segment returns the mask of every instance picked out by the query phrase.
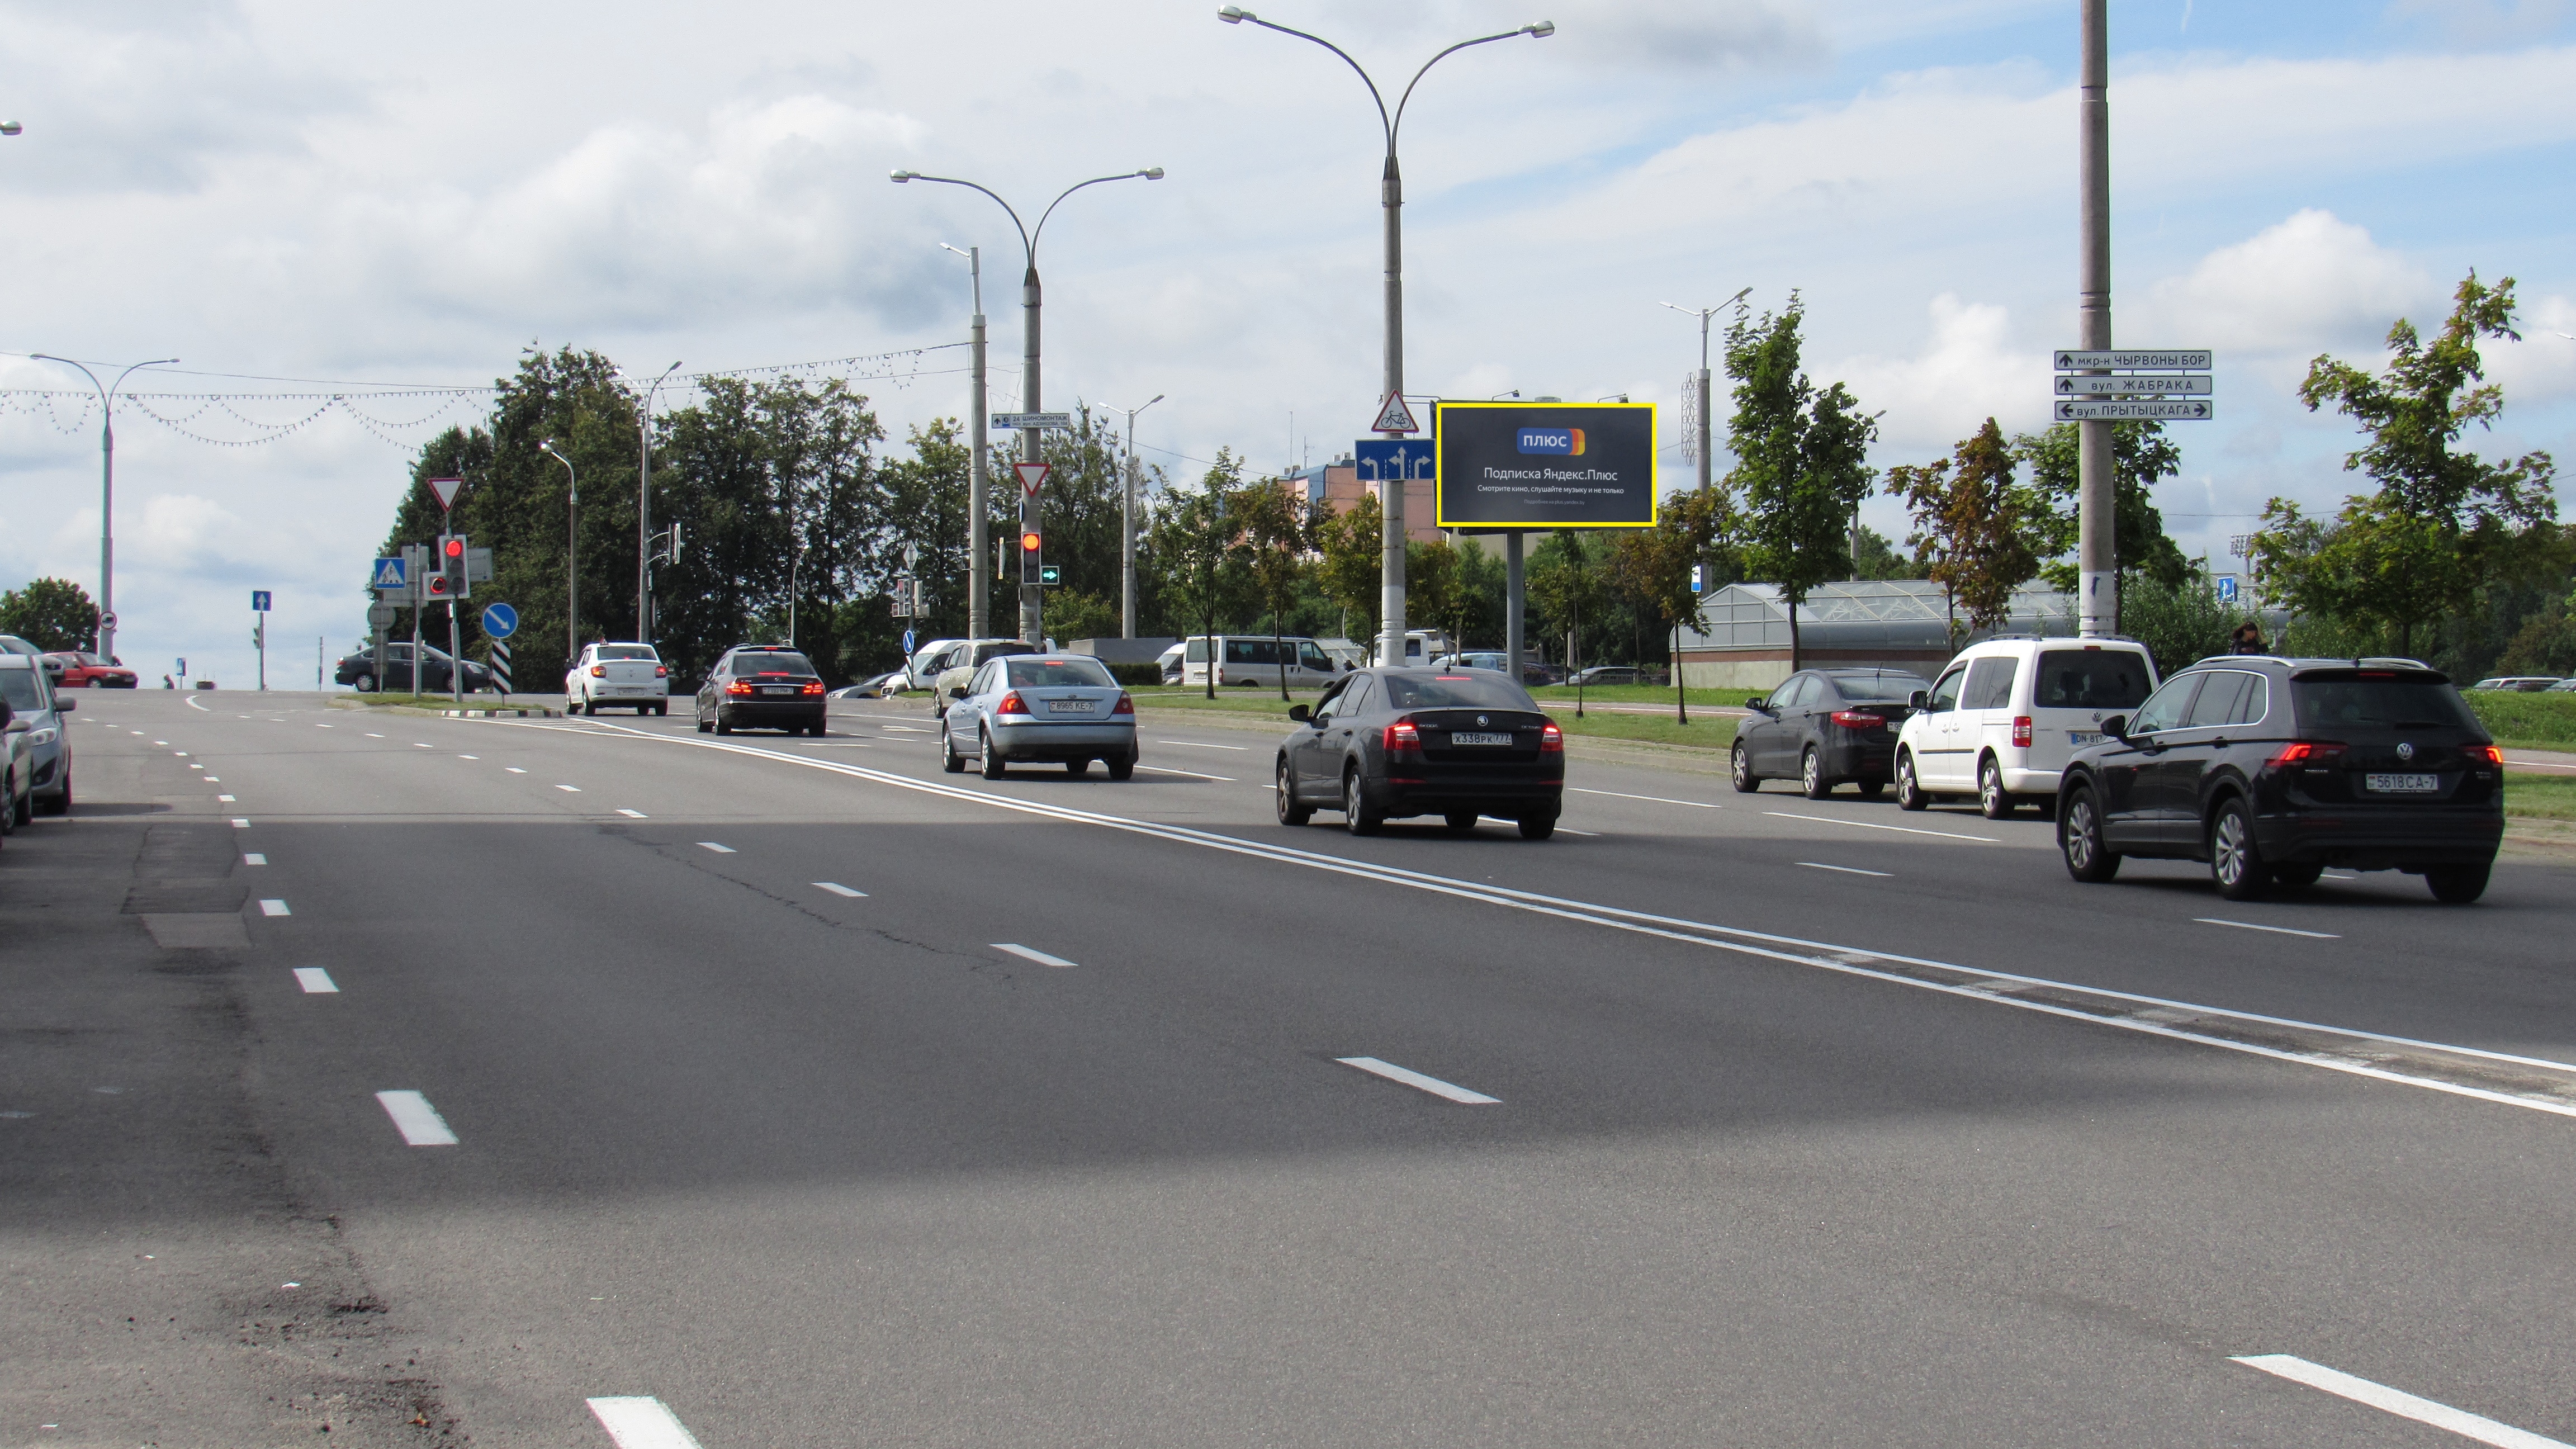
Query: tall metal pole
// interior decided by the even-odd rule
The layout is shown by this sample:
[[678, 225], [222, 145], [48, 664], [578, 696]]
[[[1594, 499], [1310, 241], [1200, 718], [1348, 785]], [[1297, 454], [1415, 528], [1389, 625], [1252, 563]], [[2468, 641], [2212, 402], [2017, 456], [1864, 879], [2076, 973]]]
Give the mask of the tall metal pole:
[[180, 358], [162, 359], [131, 364], [120, 372], [112, 385], [102, 385], [87, 365], [71, 359], [32, 353], [33, 360], [54, 361], [79, 368], [99, 392], [102, 404], [102, 497], [99, 623], [95, 644], [100, 657], [115, 661], [116, 618], [113, 595], [113, 398], [132, 371], [146, 367], [177, 364]]
[[649, 482], [650, 478], [650, 434], [653, 403], [659, 387], [681, 363], [676, 361], [652, 381], [638, 416], [639, 434], [639, 560], [637, 618], [637, 642], [652, 643], [654, 638], [651, 603], [652, 530], [650, 520]]
[[1134, 409], [1123, 409], [1127, 422], [1125, 473], [1122, 502], [1121, 591], [1121, 638], [1137, 638], [1135, 619], [1137, 598], [1134, 549], [1136, 534], [1135, 519], [1140, 472], [1135, 452], [1135, 421], [1138, 414], [1165, 398], [1160, 394]]
[[[2108, 74], [2106, 0], [2082, 0], [2079, 120], [2081, 159], [2080, 204], [2081, 210], [2079, 346], [2094, 351], [2112, 348]], [[2088, 637], [2112, 633], [2118, 629], [2113, 439], [2113, 424], [2105, 419], [2079, 422], [2079, 522], [2080, 632]]]
[[540, 450], [566, 466], [568, 477], [567, 625], [568, 645], [565, 668], [570, 669], [580, 653], [578, 630], [578, 540], [577, 518], [578, 504], [577, 472], [570, 460], [554, 448], [552, 438], [540, 442]]
[[[1525, 594], [1524, 555], [1524, 535], [1518, 531], [1505, 535], [1506, 593], [1506, 648], [1510, 678], [1516, 683], [1522, 680], [1522, 668], [1525, 645], [1524, 630]], [[1464, 640], [1459, 640], [1459, 647], [1464, 648]]]
[[[969, 586], [969, 638], [989, 638], [990, 580], [984, 573], [982, 561], [988, 550], [988, 388], [987, 384], [986, 321], [980, 294], [980, 247], [968, 247], [963, 253], [969, 260], [972, 292], [971, 339], [971, 369], [972, 373], [970, 486], [967, 567]], [[947, 250], [959, 250], [942, 242]]]
[[1697, 424], [1695, 444], [1697, 460], [1697, 488], [1704, 492], [1713, 485], [1713, 398], [1710, 359], [1710, 335], [1712, 318], [1718, 313], [1742, 301], [1753, 290], [1748, 286], [1720, 305], [1712, 308], [1686, 308], [1665, 301], [1662, 306], [1698, 318], [1701, 335], [1701, 365], [1692, 381], [1696, 394]]

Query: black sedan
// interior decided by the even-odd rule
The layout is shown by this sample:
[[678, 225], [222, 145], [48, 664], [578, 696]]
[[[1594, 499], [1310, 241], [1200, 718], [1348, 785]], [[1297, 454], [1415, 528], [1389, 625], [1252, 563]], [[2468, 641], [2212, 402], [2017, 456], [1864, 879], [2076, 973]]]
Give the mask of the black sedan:
[[2107, 882], [2127, 855], [2206, 860], [2220, 894], [2235, 900], [2310, 886], [2328, 866], [2421, 874], [2438, 901], [2465, 905], [2483, 894], [2504, 831], [2502, 755], [2446, 676], [2412, 661], [2220, 657], [2172, 675], [2133, 715], [2103, 721], [2109, 740], [2077, 751], [2060, 778], [2058, 839], [2068, 870], [2079, 882]]
[[1767, 698], [1747, 701], [1752, 714], [1740, 725], [1730, 759], [1731, 782], [1739, 792], [1756, 792], [1765, 778], [1795, 778], [1808, 799], [1824, 799], [1841, 782], [1855, 782], [1864, 798], [1877, 798], [1891, 777], [1898, 728], [1913, 712], [1910, 696], [1930, 687], [1925, 680], [1904, 671], [1872, 669], [1806, 670], [1792, 676]]
[[1283, 825], [1304, 825], [1316, 809], [1339, 809], [1353, 835], [1374, 834], [1387, 819], [1438, 814], [1452, 831], [1471, 831], [1482, 814], [1515, 820], [1523, 837], [1540, 841], [1552, 835], [1561, 810], [1564, 774], [1563, 734], [1521, 687], [1492, 672], [1372, 668], [1337, 679], [1311, 713], [1301, 704], [1289, 712], [1300, 727], [1279, 748], [1274, 773], [1277, 817]]
[[804, 654], [782, 646], [739, 646], [720, 657], [697, 691], [694, 704], [695, 728], [701, 733], [732, 734], [736, 728], [773, 728], [820, 737], [826, 733], [826, 685]]
[[[396, 642], [386, 645], [386, 660], [380, 668], [371, 648], [339, 659], [334, 677], [339, 684], [353, 687], [359, 692], [393, 691], [414, 692], [412, 646], [409, 642]], [[421, 647], [420, 692], [443, 693], [453, 690], [454, 661], [442, 651], [425, 644]], [[487, 667], [470, 660], [464, 662], [463, 687], [468, 694], [496, 689]]]

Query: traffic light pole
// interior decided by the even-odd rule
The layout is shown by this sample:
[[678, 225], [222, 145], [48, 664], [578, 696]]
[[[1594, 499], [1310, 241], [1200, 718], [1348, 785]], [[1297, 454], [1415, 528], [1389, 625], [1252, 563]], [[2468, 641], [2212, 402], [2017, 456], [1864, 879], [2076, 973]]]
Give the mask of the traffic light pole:
[[459, 601], [452, 596], [449, 601], [451, 648], [450, 647], [452, 698], [461, 707], [465, 694], [462, 689], [463, 665], [461, 649], [461, 623], [459, 617]]

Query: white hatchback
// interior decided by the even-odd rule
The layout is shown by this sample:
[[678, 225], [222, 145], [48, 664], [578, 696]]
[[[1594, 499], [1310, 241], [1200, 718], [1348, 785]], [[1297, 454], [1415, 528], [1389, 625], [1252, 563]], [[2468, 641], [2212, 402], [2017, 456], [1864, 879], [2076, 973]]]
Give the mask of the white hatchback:
[[1900, 731], [1895, 766], [1897, 802], [1905, 810], [1921, 810], [1940, 797], [1973, 794], [1987, 819], [2005, 819], [2025, 797], [2045, 808], [2057, 793], [2060, 773], [2077, 748], [2101, 741], [2104, 719], [2133, 711], [2159, 683], [2146, 647], [2131, 640], [2023, 637], [1982, 640], [1952, 658]]

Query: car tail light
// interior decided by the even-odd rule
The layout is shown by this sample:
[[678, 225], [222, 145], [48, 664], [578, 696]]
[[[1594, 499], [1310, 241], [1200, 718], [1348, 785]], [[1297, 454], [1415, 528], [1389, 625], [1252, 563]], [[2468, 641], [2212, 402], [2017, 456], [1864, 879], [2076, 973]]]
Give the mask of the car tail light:
[[2014, 717], [2012, 725], [2011, 744], [2018, 748], [2028, 748], [2033, 742], [2033, 718], [2025, 716]]
[[2321, 768], [2342, 756], [2347, 747], [2341, 742], [2297, 741], [2287, 746], [2269, 762], [2274, 767]]
[[2500, 748], [2492, 744], [2466, 746], [2463, 752], [2472, 759], [2492, 765], [2500, 766], [2505, 763]]
[[1543, 753], [1562, 753], [1564, 748], [1564, 738], [1560, 727], [1551, 721], [1542, 724], [1539, 749]]
[[749, 680], [737, 679], [728, 683], [725, 692], [730, 695], [741, 695], [746, 696], [753, 693], [755, 687]]
[[604, 677], [605, 673], [604, 665], [595, 664], [589, 668], [589, 674], [593, 677]]
[[668, 667], [664, 665], [657, 665], [655, 673], [657, 678], [667, 677], [669, 673]]
[[1136, 713], [1131, 695], [1122, 692], [1112, 710], [1113, 715], [1123, 715], [1132, 716]]
[[825, 685], [818, 679], [806, 683], [802, 688], [801, 693], [805, 695], [818, 696], [825, 694]]
[[[1882, 715], [1862, 711], [1842, 710], [1834, 712], [1831, 716], [1833, 722], [1848, 729], [1861, 730], [1881, 728], [1887, 723]], [[2017, 740], [2017, 743], [2026, 743], [2026, 740]]]
[[1006, 693], [996, 709], [996, 713], [1003, 715], [1026, 715], [1030, 713], [1026, 703], [1016, 691]]
[[1399, 720], [1386, 726], [1383, 733], [1383, 747], [1389, 754], [1404, 752], [1418, 752], [1421, 747], [1420, 732], [1410, 720]]

